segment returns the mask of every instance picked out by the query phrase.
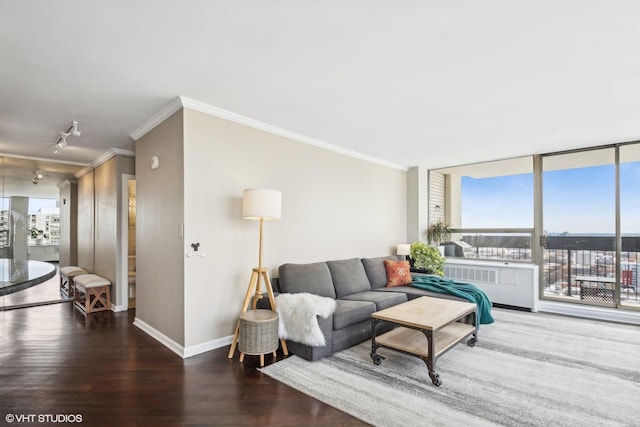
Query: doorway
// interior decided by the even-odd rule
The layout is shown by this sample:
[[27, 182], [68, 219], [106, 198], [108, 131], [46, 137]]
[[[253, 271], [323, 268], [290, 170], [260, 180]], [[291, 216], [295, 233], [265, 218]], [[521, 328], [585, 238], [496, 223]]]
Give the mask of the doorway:
[[136, 215], [137, 208], [136, 203], [136, 182], [135, 175], [123, 174], [121, 183], [121, 210], [119, 254], [120, 260], [118, 270], [119, 283], [118, 286], [117, 311], [124, 311], [135, 308], [136, 304]]

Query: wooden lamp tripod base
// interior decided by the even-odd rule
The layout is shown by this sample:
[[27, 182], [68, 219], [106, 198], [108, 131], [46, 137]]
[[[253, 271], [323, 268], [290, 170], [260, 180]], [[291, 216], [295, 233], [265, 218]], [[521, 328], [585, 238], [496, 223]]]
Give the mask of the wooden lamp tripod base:
[[[268, 296], [271, 309], [276, 312], [276, 304], [272, 286], [268, 274], [267, 269], [262, 267], [262, 239], [263, 218], [260, 218], [260, 239], [259, 262], [259, 267], [253, 269], [243, 304], [241, 313], [246, 312], [251, 302], [251, 296], [254, 296], [252, 305], [252, 309], [256, 309], [258, 300], [262, 298], [261, 289], [261, 282], [264, 281], [265, 286]], [[238, 320], [228, 356], [229, 360], [233, 358], [236, 346], [238, 341], [240, 329], [240, 322]], [[288, 355], [288, 349], [285, 340], [281, 338], [280, 342], [285, 356]], [[244, 353], [240, 352], [240, 362], [244, 361]], [[275, 351], [272, 353], [275, 355]]]

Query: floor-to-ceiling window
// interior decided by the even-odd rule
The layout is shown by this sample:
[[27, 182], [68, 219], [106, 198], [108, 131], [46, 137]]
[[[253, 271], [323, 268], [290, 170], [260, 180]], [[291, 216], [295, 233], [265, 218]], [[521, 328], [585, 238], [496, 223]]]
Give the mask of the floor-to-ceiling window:
[[531, 245], [534, 222], [533, 218], [534, 210], [533, 205], [534, 185], [532, 156], [524, 157], [435, 170], [431, 171], [429, 223], [440, 220], [445, 221], [454, 230], [449, 243], [445, 242], [447, 256], [461, 256], [480, 259], [532, 261]]
[[616, 180], [615, 147], [543, 156], [542, 188], [543, 222], [545, 240], [542, 273], [544, 280], [544, 297], [567, 299], [589, 304], [615, 306], [616, 244]]
[[540, 296], [545, 299], [609, 307], [640, 308], [638, 256], [640, 252], [640, 143], [627, 143], [574, 151], [440, 169], [430, 171], [430, 185], [429, 216], [445, 220], [455, 229], [452, 237], [464, 250], [450, 255], [482, 259], [533, 262], [540, 266]]
[[619, 168], [620, 184], [620, 219], [621, 239], [620, 262], [620, 284], [621, 304], [629, 306], [640, 306], [640, 300], [638, 276], [640, 272], [638, 261], [640, 253], [640, 144], [620, 146], [620, 164]]

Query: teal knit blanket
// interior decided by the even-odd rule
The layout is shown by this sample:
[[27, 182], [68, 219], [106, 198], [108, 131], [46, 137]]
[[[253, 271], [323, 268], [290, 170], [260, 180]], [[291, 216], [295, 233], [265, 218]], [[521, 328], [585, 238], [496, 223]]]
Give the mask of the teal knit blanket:
[[469, 283], [459, 282], [449, 279], [436, 276], [424, 275], [412, 275], [412, 281], [411, 286], [433, 292], [452, 295], [462, 298], [476, 304], [478, 308], [478, 318], [476, 322], [477, 327], [481, 324], [489, 324], [494, 322], [491, 312], [492, 303], [484, 292], [474, 285]]

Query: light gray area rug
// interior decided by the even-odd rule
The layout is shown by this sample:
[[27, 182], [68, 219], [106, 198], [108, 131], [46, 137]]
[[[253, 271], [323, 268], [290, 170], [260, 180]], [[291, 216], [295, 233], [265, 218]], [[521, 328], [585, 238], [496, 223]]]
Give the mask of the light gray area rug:
[[478, 343], [474, 348], [461, 343], [440, 357], [435, 366], [443, 383], [441, 387], [432, 386], [426, 366], [420, 359], [382, 348], [377, 352], [387, 358], [377, 367], [370, 359], [370, 343], [366, 342], [314, 363], [293, 356], [263, 368], [262, 372], [302, 392], [371, 424], [381, 426], [486, 426], [495, 425], [518, 426], [640, 426], [640, 327], [571, 318], [546, 314], [494, 309], [495, 324], [481, 326]]

